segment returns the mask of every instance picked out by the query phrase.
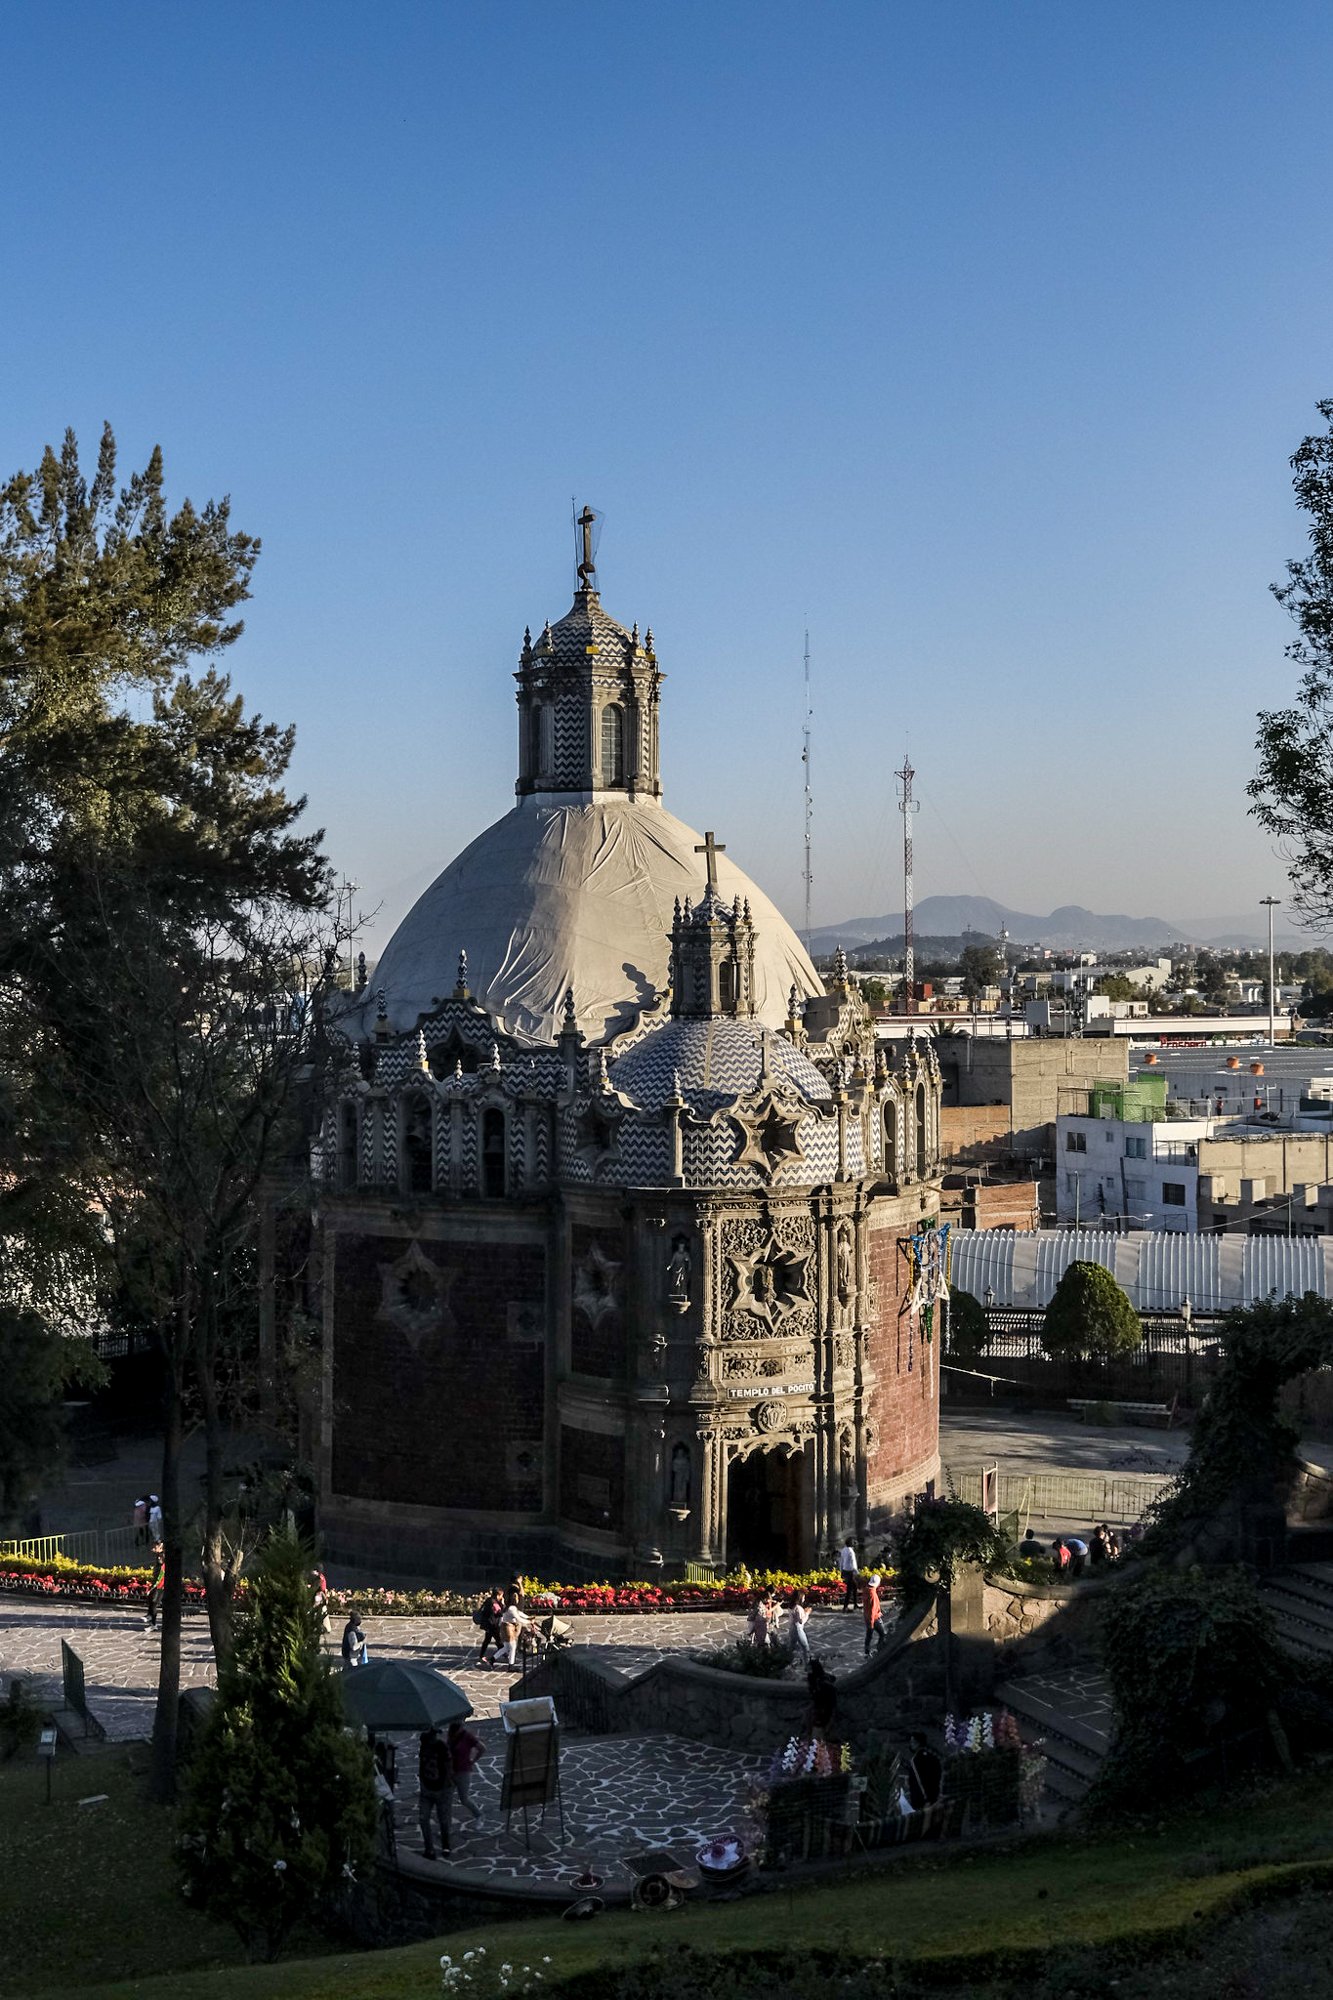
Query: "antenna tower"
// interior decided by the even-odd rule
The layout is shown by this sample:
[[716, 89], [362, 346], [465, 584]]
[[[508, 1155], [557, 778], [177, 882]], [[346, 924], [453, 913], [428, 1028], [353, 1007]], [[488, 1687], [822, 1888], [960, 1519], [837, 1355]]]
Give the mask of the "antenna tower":
[[913, 995], [915, 979], [914, 954], [914, 910], [912, 817], [919, 808], [912, 795], [912, 786], [916, 774], [910, 763], [910, 756], [905, 753], [904, 766], [895, 774], [901, 793], [899, 804], [903, 817], [904, 922], [904, 975], [903, 1012], [910, 1013], [913, 1009]]
[[811, 737], [812, 718], [809, 631], [807, 627], [805, 634], [804, 661], [804, 686], [805, 708], [802, 757], [804, 780], [804, 940], [808, 953], [811, 939], [812, 839]]

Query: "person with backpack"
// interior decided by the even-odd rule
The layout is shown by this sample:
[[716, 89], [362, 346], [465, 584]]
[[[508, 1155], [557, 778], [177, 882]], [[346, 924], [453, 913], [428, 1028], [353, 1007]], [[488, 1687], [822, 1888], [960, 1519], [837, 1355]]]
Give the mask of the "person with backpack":
[[497, 1652], [502, 1645], [501, 1620], [505, 1606], [502, 1594], [498, 1587], [492, 1589], [480, 1602], [472, 1614], [473, 1624], [480, 1628], [481, 1639], [478, 1657], [478, 1664], [490, 1667], [492, 1663], [487, 1651], [493, 1647]]
[[354, 1610], [350, 1615], [342, 1636], [341, 1651], [343, 1670], [348, 1671], [367, 1664], [368, 1650], [365, 1636], [358, 1613]]
[[434, 1821], [438, 1819], [440, 1835], [440, 1851], [447, 1854], [451, 1848], [450, 1825], [451, 1766], [447, 1737], [437, 1725], [421, 1733], [419, 1741], [418, 1772], [419, 1796], [419, 1822], [422, 1834], [424, 1855], [429, 1859], [437, 1858], [432, 1838]]

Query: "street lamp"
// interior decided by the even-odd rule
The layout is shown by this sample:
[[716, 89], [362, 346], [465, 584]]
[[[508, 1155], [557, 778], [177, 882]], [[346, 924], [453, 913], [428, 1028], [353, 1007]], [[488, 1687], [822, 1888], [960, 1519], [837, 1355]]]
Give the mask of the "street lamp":
[[1269, 896], [1260, 900], [1260, 906], [1267, 908], [1268, 916], [1269, 1000], [1269, 1048], [1275, 1047], [1275, 991], [1274, 968], [1274, 909], [1280, 905], [1280, 899]]

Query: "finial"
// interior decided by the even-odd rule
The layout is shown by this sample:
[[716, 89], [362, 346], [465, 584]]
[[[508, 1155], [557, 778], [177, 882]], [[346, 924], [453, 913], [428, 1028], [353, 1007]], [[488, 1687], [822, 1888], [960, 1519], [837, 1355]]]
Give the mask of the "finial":
[[651, 656], [654, 650], [654, 641], [652, 627], [646, 629], [644, 637], [644, 643], [645, 651]]
[[678, 894], [674, 900], [674, 921], [678, 926], [681, 920], [681, 900]]
[[525, 651], [531, 649], [531, 638], [530, 627], [525, 624], [523, 645]]
[[466, 949], [464, 948], [459, 951], [457, 978], [455, 989], [455, 998], [465, 998], [468, 994], [468, 961]]
[[748, 924], [751, 920], [751, 908], [748, 897], [743, 898], [743, 915], [744, 919]]
[[428, 1072], [430, 1067], [428, 1053], [423, 1030], [418, 1027], [417, 1036], [417, 1049], [416, 1054], [417, 1066], [420, 1070]]
[[794, 981], [789, 988], [788, 1003], [788, 1019], [792, 1021], [796, 1020], [798, 1014], [799, 998], [797, 985]]
[[598, 1049], [597, 1064], [597, 1074], [600, 1087], [604, 1090], [609, 1089], [609, 1081], [606, 1050], [604, 1046]]
[[363, 991], [367, 983], [367, 966], [365, 953], [363, 951], [358, 954], [357, 961], [357, 991]]
[[695, 854], [704, 854], [706, 858], [706, 871], [708, 887], [716, 893], [717, 887], [717, 878], [716, 855], [726, 852], [725, 845], [716, 842], [714, 833], [710, 830], [705, 833], [704, 842], [695, 846]]
[[376, 991], [376, 1012], [378, 1021], [387, 1021], [387, 1010], [386, 989], [381, 985]]
[[566, 989], [563, 1004], [563, 1027], [566, 1032], [573, 1032], [577, 1025], [574, 990], [570, 984]]
[[674, 1101], [683, 1101], [683, 1093], [681, 1072], [676, 1067], [673, 1071], [672, 1080], [672, 1096]]
[[461, 1062], [461, 1056], [457, 1056], [453, 1073], [455, 1081], [459, 1082], [463, 1081], [464, 1074]]
[[741, 915], [741, 899], [738, 893], [733, 898], [732, 912], [733, 922], [739, 922]]
[[639, 641], [639, 629], [637, 625], [637, 620], [632, 624], [631, 638], [632, 644], [637, 648]]
[[692, 907], [690, 898], [687, 896], [684, 901], [683, 908], [683, 920], [687, 923], [691, 922], [692, 914]]
[[499, 1072], [501, 1068], [501, 1060], [498, 1041], [492, 1041], [491, 1061], [490, 1065], [493, 1071]]

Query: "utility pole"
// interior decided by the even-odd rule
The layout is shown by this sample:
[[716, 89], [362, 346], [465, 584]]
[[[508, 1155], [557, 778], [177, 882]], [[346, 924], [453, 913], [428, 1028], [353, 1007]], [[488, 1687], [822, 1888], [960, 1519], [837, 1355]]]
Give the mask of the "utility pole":
[[895, 774], [901, 793], [899, 804], [903, 815], [904, 925], [904, 1014], [912, 1013], [915, 978], [914, 953], [914, 907], [912, 815], [918, 808], [913, 799], [912, 788], [915, 772], [910, 763], [910, 756], [905, 753], [904, 766]]
[[1275, 990], [1274, 967], [1274, 909], [1280, 906], [1280, 899], [1269, 896], [1260, 900], [1260, 906], [1267, 908], [1268, 918], [1269, 999], [1269, 1048], [1275, 1047]]
[[805, 634], [804, 663], [804, 690], [805, 708], [802, 758], [804, 774], [804, 941], [808, 954], [811, 941], [812, 838], [811, 737], [812, 731], [811, 681], [809, 634], [807, 627]]

